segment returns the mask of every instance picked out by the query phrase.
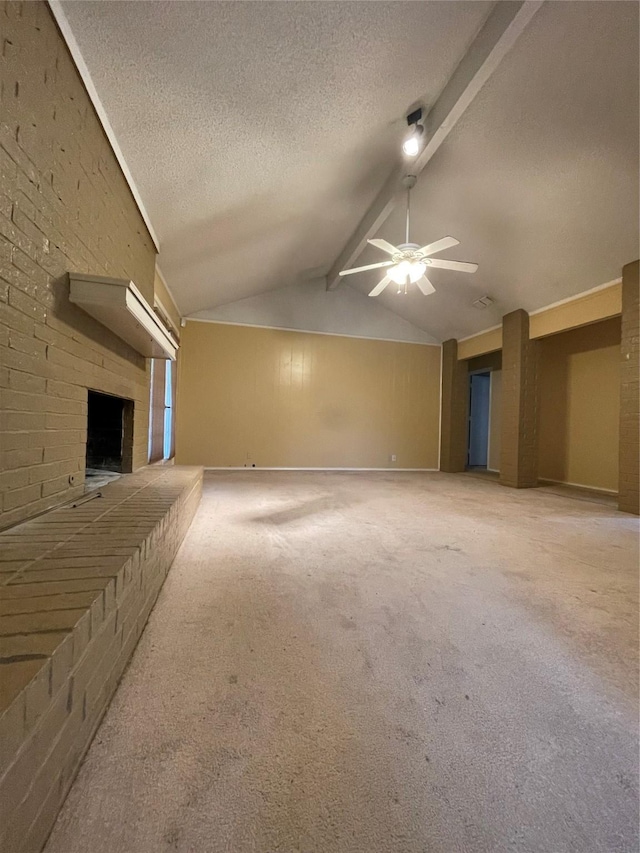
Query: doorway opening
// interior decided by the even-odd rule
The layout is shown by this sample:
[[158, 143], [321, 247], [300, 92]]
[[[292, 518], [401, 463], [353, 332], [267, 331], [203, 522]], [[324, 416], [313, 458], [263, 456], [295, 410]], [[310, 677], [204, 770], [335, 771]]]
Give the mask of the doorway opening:
[[491, 398], [491, 371], [479, 371], [469, 374], [469, 404], [467, 469], [484, 469], [488, 469]]

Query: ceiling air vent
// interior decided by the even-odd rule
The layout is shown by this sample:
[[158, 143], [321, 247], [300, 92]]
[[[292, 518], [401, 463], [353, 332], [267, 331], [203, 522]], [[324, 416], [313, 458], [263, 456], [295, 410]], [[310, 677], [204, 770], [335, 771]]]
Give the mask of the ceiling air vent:
[[494, 300], [490, 297], [485, 295], [481, 297], [472, 303], [473, 307], [480, 309], [484, 309], [488, 307], [494, 303]]

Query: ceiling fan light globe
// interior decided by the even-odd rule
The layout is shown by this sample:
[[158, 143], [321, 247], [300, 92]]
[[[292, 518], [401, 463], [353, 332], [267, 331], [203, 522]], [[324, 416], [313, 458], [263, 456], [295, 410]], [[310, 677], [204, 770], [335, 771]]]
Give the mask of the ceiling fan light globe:
[[387, 274], [396, 284], [404, 284], [408, 276], [410, 276], [411, 264], [407, 261], [402, 261], [390, 269]]
[[409, 276], [411, 283], [416, 283], [420, 279], [421, 279], [426, 269], [426, 265], [421, 262], [413, 262], [410, 266]]
[[403, 285], [407, 282], [407, 278], [412, 283], [418, 281], [424, 274], [426, 268], [425, 263], [405, 260], [390, 269], [387, 274], [396, 284]]

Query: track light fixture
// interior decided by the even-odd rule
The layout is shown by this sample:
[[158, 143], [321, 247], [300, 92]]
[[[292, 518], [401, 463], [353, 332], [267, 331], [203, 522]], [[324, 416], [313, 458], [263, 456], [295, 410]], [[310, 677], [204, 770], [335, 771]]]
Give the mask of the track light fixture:
[[407, 116], [407, 123], [410, 129], [409, 133], [405, 139], [402, 146], [404, 154], [409, 157], [416, 157], [422, 146], [422, 137], [424, 133], [424, 127], [419, 123], [422, 118], [422, 108], [418, 108]]

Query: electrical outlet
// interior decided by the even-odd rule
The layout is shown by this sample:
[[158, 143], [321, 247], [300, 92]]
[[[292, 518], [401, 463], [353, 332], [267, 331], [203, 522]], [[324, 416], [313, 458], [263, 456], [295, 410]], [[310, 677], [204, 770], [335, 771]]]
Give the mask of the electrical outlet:
[[396, 454], [391, 454], [390, 459], [391, 462], [395, 462], [397, 461], [397, 457]]

